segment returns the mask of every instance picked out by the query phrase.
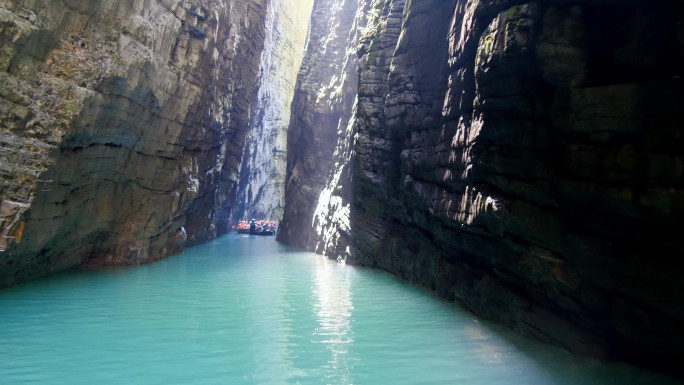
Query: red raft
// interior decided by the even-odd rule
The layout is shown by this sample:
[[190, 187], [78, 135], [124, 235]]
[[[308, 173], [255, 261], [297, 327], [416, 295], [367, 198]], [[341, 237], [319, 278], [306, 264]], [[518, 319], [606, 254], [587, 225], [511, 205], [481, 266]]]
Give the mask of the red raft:
[[249, 221], [251, 222], [242, 221], [237, 225], [236, 230], [239, 234], [261, 235], [265, 236], [274, 235], [276, 231], [276, 221], [260, 220], [261, 221], [253, 220]]

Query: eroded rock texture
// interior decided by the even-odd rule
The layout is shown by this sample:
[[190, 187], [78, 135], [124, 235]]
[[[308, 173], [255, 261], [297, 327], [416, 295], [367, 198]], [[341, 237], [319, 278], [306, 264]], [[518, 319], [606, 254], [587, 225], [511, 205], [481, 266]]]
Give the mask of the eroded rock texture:
[[255, 99], [259, 62], [263, 46], [267, 0], [200, 0], [58, 1], [0, 0], [0, 147], [1, 161], [0, 220], [0, 286], [5, 286], [80, 264], [136, 264], [154, 260], [183, 249], [184, 245], [202, 242], [227, 229], [228, 217], [234, 198], [251, 105]]
[[[331, 229], [327, 219], [321, 221], [315, 220], [331, 207], [330, 217], [337, 213], [343, 222], [349, 213], [340, 198], [341, 190], [332, 197], [330, 191], [335, 189], [340, 178], [350, 178], [349, 157], [352, 145], [352, 134], [357, 96], [357, 75], [356, 44], [366, 29], [369, 5], [358, 1], [321, 0], [314, 3], [307, 48], [297, 81], [297, 87], [292, 104], [292, 116], [288, 132], [285, 213], [279, 229], [279, 239], [297, 246], [322, 251], [321, 244], [327, 242], [323, 237], [339, 239], [338, 232]], [[348, 182], [339, 186], [350, 186]]]
[[[684, 217], [684, 109], [684, 7], [681, 2], [545, 0], [534, 1], [422, 0], [366, 0], [358, 6], [367, 11], [351, 22], [349, 10], [334, 13], [329, 23], [312, 24], [312, 39], [304, 62], [310, 73], [299, 78], [288, 146], [287, 204], [281, 240], [355, 263], [378, 267], [424, 285], [474, 311], [520, 332], [579, 353], [618, 358], [679, 372], [684, 363], [678, 349], [684, 338], [684, 272], [678, 260], [684, 253], [680, 234]], [[318, 91], [345, 75], [351, 86], [358, 81], [356, 96], [342, 91], [344, 103]], [[344, 60], [316, 65], [315, 61], [328, 58], [330, 44], [349, 47]], [[327, 13], [336, 6], [321, 1], [313, 11]]]
[[266, 19], [266, 36], [262, 53], [259, 72], [259, 84], [257, 100], [250, 113], [250, 129], [246, 142], [239, 181], [238, 196], [233, 215], [235, 221], [248, 218], [261, 218], [278, 219], [282, 217], [284, 207], [287, 133], [290, 119], [290, 107], [292, 100], [298, 71], [303, 58], [307, 31], [313, 0], [271, 0]]

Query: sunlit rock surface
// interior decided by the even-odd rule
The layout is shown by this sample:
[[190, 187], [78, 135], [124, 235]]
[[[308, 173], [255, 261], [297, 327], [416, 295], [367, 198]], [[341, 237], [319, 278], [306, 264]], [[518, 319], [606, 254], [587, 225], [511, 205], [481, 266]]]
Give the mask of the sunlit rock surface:
[[233, 215], [235, 221], [247, 218], [281, 219], [284, 205], [287, 133], [290, 117], [290, 107], [292, 100], [298, 71], [303, 57], [308, 26], [313, 0], [270, 0], [266, 17], [266, 35], [259, 70], [259, 87], [257, 100], [250, 112], [250, 130], [247, 137], [239, 182], [238, 195]]
[[328, 18], [314, 19], [308, 50], [295, 95], [288, 147], [287, 205], [279, 239], [355, 263], [378, 267], [430, 288], [481, 315], [530, 336], [585, 354], [623, 359], [680, 373], [684, 364], [679, 348], [684, 338], [684, 311], [681, 228], [684, 218], [684, 79], [684, 4], [674, 1], [588, 1], [366, 0], [355, 7], [344, 1], [317, 1], [313, 14]]
[[0, 250], [0, 286], [5, 286], [80, 264], [136, 264], [158, 259], [183, 249], [184, 245], [205, 241], [226, 230], [235, 193], [251, 105], [255, 101], [260, 59], [265, 36], [266, 0], [206, 0], [58, 1], [0, 0], [0, 166]]
[[314, 4], [306, 52], [297, 81], [297, 87], [292, 104], [292, 116], [288, 133], [287, 160], [286, 203], [285, 214], [279, 229], [279, 239], [291, 244], [323, 252], [327, 244], [336, 245], [339, 240], [338, 221], [343, 227], [348, 221], [348, 203], [341, 200], [342, 190], [333, 192], [337, 187], [350, 186], [350, 183], [339, 183], [341, 178], [347, 180], [351, 177], [349, 159], [353, 145], [353, 127], [357, 94], [357, 74], [358, 66], [356, 56], [357, 42], [366, 31], [368, 6], [356, 1], [322, 0]]

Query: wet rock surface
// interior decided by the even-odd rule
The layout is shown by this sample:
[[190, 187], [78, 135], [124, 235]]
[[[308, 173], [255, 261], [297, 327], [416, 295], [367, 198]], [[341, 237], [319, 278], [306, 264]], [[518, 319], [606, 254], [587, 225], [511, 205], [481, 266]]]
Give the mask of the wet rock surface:
[[[305, 60], [312, 72], [299, 78], [288, 145], [287, 205], [280, 240], [351, 262], [381, 268], [430, 288], [474, 311], [520, 332], [582, 354], [623, 359], [681, 374], [680, 341], [684, 341], [684, 312], [682, 270], [677, 260], [684, 252], [679, 234], [684, 217], [683, 138], [684, 62], [683, 37], [684, 9], [678, 2], [554, 1], [362, 1], [355, 22], [333, 22], [351, 12], [332, 13], [329, 24], [312, 25], [312, 38]], [[336, 65], [310, 65], [331, 52], [318, 48], [336, 39], [348, 47], [346, 59], [356, 70], [354, 95], [343, 92], [345, 103], [315, 91], [351, 73]], [[330, 15], [335, 6], [322, 1], [314, 11]], [[330, 25], [349, 28], [347, 32], [333, 31]]]

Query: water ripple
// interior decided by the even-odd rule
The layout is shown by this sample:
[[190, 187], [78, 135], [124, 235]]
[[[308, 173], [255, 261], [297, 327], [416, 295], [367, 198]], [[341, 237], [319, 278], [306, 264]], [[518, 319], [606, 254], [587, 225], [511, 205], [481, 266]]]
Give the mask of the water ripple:
[[378, 271], [345, 266], [313, 254], [289, 250], [266, 238], [228, 236], [155, 264], [132, 269], [112, 269], [94, 272], [71, 272], [0, 292], [0, 384], [195, 384], [534, 384], [673, 384], [677, 381], [620, 364], [606, 364], [571, 356], [565, 352], [520, 338], [488, 324], [421, 290]]

